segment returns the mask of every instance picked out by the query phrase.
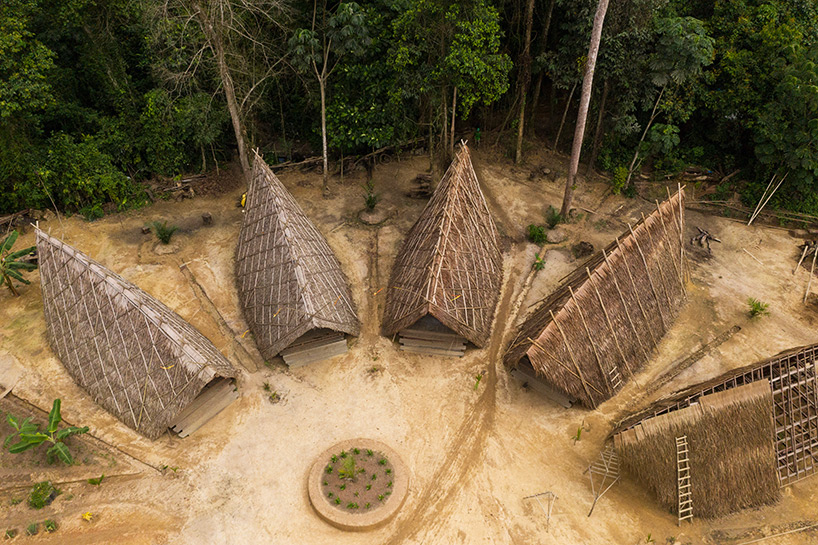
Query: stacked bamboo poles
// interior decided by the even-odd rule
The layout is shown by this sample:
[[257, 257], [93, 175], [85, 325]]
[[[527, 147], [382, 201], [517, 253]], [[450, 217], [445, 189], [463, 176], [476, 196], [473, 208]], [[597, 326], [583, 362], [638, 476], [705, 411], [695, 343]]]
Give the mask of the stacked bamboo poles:
[[236, 371], [217, 349], [193, 327], [159, 301], [75, 249], [37, 229], [36, 235], [47, 332], [50, 344], [73, 379], [92, 396], [94, 400], [134, 430], [154, 440], [165, 432], [177, 414], [192, 401], [209, 382], [218, 377], [236, 377]]
[[360, 324], [346, 278], [335, 255], [324, 237], [307, 217], [295, 200], [260, 156], [256, 153], [252, 178], [247, 194], [246, 208], [236, 252], [236, 282], [244, 314], [262, 356], [269, 360], [311, 329], [325, 328], [354, 335], [359, 334]]
[[450, 329], [479, 347], [484, 345], [488, 340], [502, 280], [502, 258], [499, 248], [497, 231], [475, 173], [467, 146], [463, 143], [431, 199], [407, 235], [397, 256], [389, 280], [382, 331], [385, 336], [391, 336], [429, 314], [433, 316]]
[[536, 371], [554, 388], [592, 408], [614, 395], [630, 377], [646, 363], [661, 338], [671, 325], [686, 297], [684, 245], [683, 193], [681, 189], [638, 223], [574, 272], [528, 316], [506, 354], [504, 363], [513, 366], [523, 357], [528, 357]]

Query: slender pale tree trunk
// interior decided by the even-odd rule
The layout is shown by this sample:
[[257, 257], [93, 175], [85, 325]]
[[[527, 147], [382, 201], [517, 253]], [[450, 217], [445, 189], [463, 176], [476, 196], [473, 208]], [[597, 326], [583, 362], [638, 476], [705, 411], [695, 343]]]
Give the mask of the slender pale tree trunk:
[[630, 165], [629, 166], [628, 175], [624, 186], [628, 186], [636, 168], [636, 164], [639, 156], [639, 149], [642, 143], [645, 139], [649, 129], [657, 116], [657, 110], [664, 93], [666, 86], [663, 86], [654, 105], [651, 115], [638, 143], [634, 156]]
[[[546, 49], [548, 36], [554, 7], [556, 0], [551, 0], [543, 27], [543, 33], [540, 39], [540, 43], [539, 54], [543, 53]], [[533, 93], [531, 108], [531, 112], [529, 116], [530, 121], [532, 121], [538, 104], [544, 77], [544, 71], [540, 69]]]
[[576, 124], [574, 139], [561, 213], [564, 218], [568, 218], [572, 202], [575, 179], [577, 173], [584, 135], [587, 116], [591, 95], [595, 66], [601, 39], [604, 21], [608, 5], [608, 0], [599, 0], [594, 20], [587, 62], [584, 76], [578, 116]]
[[526, 102], [531, 76], [531, 57], [530, 53], [531, 37], [533, 22], [534, 0], [529, 0], [526, 7], [525, 24], [525, 31], [524, 48], [521, 56], [520, 81], [519, 79], [520, 100], [516, 148], [515, 163], [518, 164], [522, 162], [522, 151], [525, 122]]
[[453, 93], [452, 109], [451, 116], [451, 124], [449, 146], [449, 153], [451, 159], [454, 155], [455, 129], [456, 112], [457, 96], [457, 88], [455, 85]]
[[329, 197], [328, 172], [328, 149], [327, 142], [326, 119], [326, 80], [323, 73], [319, 79], [319, 85], [321, 104], [321, 118], [322, 140], [323, 168], [322, 193], [324, 197]]
[[444, 86], [442, 96], [442, 130], [441, 149], [444, 155], [443, 159], [447, 162], [450, 158], [448, 155], [448, 143], [449, 139], [448, 132], [448, 103], [447, 90]]
[[560, 138], [567, 116], [573, 96], [577, 86], [577, 83], [575, 83], [572, 88], [569, 94], [564, 110], [557, 134], [555, 138], [554, 144], [552, 149], [556, 150], [557, 149]]
[[604, 117], [609, 89], [609, 80], [606, 78], [603, 85], [603, 91], [598, 114], [592, 147], [591, 155], [586, 172], [586, 177], [590, 174], [594, 167], [599, 151], [601, 143], [602, 130], [604, 122]]
[[245, 176], [249, 176], [251, 171], [245, 143], [244, 129], [242, 123], [239, 106], [236, 97], [234, 84], [225, 57], [221, 34], [214, 27], [212, 22], [197, 3], [193, 5], [197, 9], [202, 28], [216, 59], [228, 109], [236, 138], [241, 167]]

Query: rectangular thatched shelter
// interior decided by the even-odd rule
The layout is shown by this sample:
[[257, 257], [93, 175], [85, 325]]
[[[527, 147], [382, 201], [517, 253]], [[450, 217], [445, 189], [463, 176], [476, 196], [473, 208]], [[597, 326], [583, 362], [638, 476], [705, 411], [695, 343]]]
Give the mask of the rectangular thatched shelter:
[[524, 357], [549, 387], [589, 408], [594, 408], [617, 393], [626, 381], [645, 364], [661, 338], [671, 326], [686, 297], [684, 244], [684, 194], [681, 189], [666, 201], [657, 205], [655, 210], [576, 270], [525, 319], [504, 358], [506, 365], [515, 368]]
[[45, 317], [50, 344], [73, 379], [107, 410], [139, 433], [153, 439], [177, 424], [177, 419], [205, 389], [217, 388], [221, 394], [209, 404], [198, 409], [184, 429], [188, 432], [200, 426], [235, 398], [235, 385], [224, 383], [237, 375], [235, 369], [213, 345], [193, 327], [170, 309], [137, 287], [70, 246], [38, 229], [36, 235]]
[[[701, 399], [714, 393], [725, 392], [747, 385], [765, 384], [770, 392], [772, 400], [768, 415], [772, 428], [764, 432], [764, 439], [772, 445], [771, 458], [777, 474], [777, 486], [786, 486], [814, 474], [818, 466], [818, 384], [816, 380], [818, 373], [818, 345], [810, 345], [786, 351], [770, 358], [729, 372], [703, 383], [685, 389], [655, 403], [643, 411], [629, 417], [616, 428], [614, 434], [626, 434], [637, 426], [655, 418], [670, 415], [699, 403]], [[754, 442], [747, 437], [741, 440], [739, 427], [747, 425], [743, 422], [735, 421], [719, 431], [740, 447], [753, 448]], [[759, 490], [756, 496], [764, 496], [767, 492]], [[734, 483], [726, 483], [730, 486], [740, 486]]]
[[398, 253], [389, 280], [382, 332], [387, 337], [408, 329], [416, 337], [424, 335], [419, 330], [430, 330], [424, 340], [431, 343], [431, 353], [438, 350], [435, 337], [441, 336], [445, 343], [456, 343], [456, 335], [482, 348], [488, 340], [502, 281], [502, 260], [496, 227], [482, 192], [466, 144], [461, 144], [452, 162], [420, 216], [407, 235]]
[[346, 352], [345, 334], [358, 335], [360, 328], [355, 306], [345, 276], [337, 259], [327, 241], [261, 157], [256, 153], [252, 178], [247, 193], [245, 213], [236, 252], [236, 280], [243, 311], [262, 356], [270, 360], [281, 352], [288, 364], [298, 365]]

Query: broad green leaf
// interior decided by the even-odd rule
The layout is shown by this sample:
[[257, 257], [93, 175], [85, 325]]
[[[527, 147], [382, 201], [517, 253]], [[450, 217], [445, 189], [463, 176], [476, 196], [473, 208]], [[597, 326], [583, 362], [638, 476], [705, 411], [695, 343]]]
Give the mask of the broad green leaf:
[[21, 442], [14, 444], [9, 447], [9, 452], [14, 454], [23, 452], [38, 445], [25, 441], [21, 441]]
[[18, 421], [14, 416], [9, 413], [7, 413], [7, 415], [6, 419], [9, 425], [13, 427], [14, 429], [19, 430], [20, 428]]
[[88, 483], [95, 486], [99, 486], [105, 477], [104, 473], [98, 478], [94, 478], [88, 479]]
[[66, 445], [62, 443], [55, 443], [46, 453], [51, 456], [55, 456], [67, 465], [71, 465], [73, 463], [73, 459]]
[[24, 262], [12, 262], [5, 264], [9, 269], [22, 270], [30, 271], [36, 269], [36, 265], [32, 263]]
[[62, 421], [60, 412], [61, 406], [61, 399], [58, 398], [54, 400], [52, 408], [49, 414], [48, 432], [53, 434], [58, 429], [59, 423]]
[[7, 269], [6, 272], [7, 275], [18, 280], [19, 281], [25, 284], [30, 284], [30, 282], [22, 277], [17, 271], [9, 269]]
[[6, 258], [7, 261], [15, 260], [18, 258], [32, 253], [37, 247], [33, 246], [28, 248], [11, 253]]
[[54, 436], [56, 440], [62, 440], [70, 436], [75, 435], [87, 433], [89, 430], [88, 426], [79, 428], [81, 427], [71, 426], [58, 431]]
[[16, 230], [11, 232], [11, 233], [4, 241], [0, 247], [0, 253], [4, 253], [11, 249], [16, 241], [18, 237], [18, 233]]
[[28, 442], [34, 445], [38, 445], [50, 439], [49, 435], [40, 432], [28, 433], [24, 433], [20, 432], [19, 436], [22, 441]]

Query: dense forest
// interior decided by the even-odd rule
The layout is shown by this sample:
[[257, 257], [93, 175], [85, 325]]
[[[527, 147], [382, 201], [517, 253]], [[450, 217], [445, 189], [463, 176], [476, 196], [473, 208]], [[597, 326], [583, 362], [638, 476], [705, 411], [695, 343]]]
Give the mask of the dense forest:
[[[246, 172], [251, 150], [257, 148], [270, 163], [323, 154], [326, 174], [339, 157], [364, 153], [391, 144], [419, 140], [443, 161], [462, 133], [498, 144], [510, 160], [523, 161], [535, 145], [570, 150], [597, 2], [589, 0], [375, 0], [356, 2], [271, 0], [3, 0], [0, 13], [0, 212], [53, 206], [91, 218], [145, 203], [142, 180], [204, 170], [237, 158]], [[604, 21], [585, 128], [582, 162], [608, 173], [616, 191], [632, 192], [633, 174], [646, 167], [664, 177], [695, 165], [725, 174], [741, 169], [716, 189], [721, 196], [738, 192], [747, 203], [756, 200], [773, 174], [788, 177], [770, 205], [818, 215], [818, 8], [814, 0], [624, 0], [610, 3]]]

